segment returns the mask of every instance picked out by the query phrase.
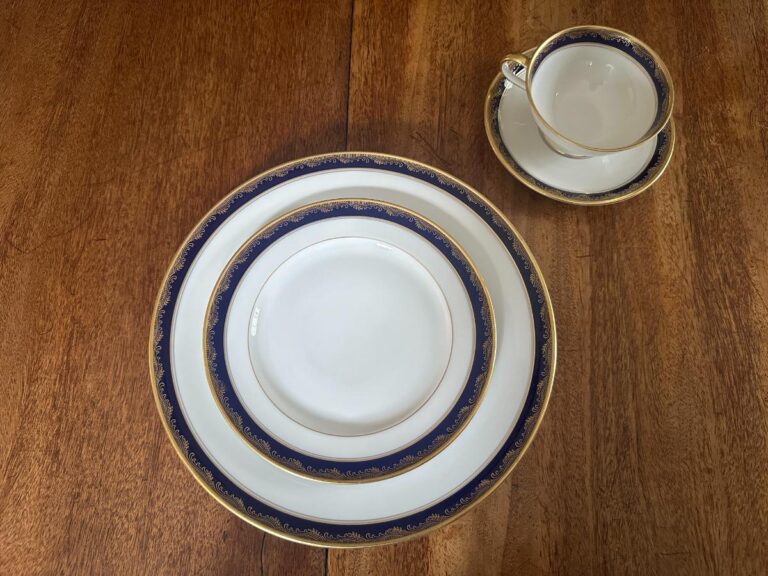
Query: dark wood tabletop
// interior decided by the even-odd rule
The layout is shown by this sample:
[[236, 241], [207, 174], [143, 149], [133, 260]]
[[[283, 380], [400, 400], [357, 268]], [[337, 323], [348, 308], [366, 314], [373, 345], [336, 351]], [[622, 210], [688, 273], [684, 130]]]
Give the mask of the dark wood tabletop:
[[[565, 574], [760, 574], [768, 569], [768, 10], [766, 2], [558, 0], [486, 2], [348, 0], [320, 2], [5, 2], [0, 9], [0, 367], [4, 380], [0, 410], [0, 574], [185, 574], [398, 575]], [[156, 290], [178, 245], [207, 210], [239, 183], [279, 163], [307, 155], [341, 150], [379, 151], [406, 156], [444, 169], [488, 195], [520, 230], [541, 266], [553, 300], [560, 343], [554, 393], [539, 433], [519, 466], [494, 494], [458, 521], [421, 539], [364, 550], [324, 550], [283, 541], [239, 520], [209, 497], [179, 461], [156, 415], [147, 368], [147, 337]], [[504, 53], [531, 47], [558, 29], [583, 23], [605, 24], [631, 32], [655, 48], [670, 69], [676, 85], [677, 144], [670, 168], [650, 190], [622, 204], [592, 208], [561, 204], [526, 189], [502, 168], [487, 142], [482, 117], [484, 95]]]

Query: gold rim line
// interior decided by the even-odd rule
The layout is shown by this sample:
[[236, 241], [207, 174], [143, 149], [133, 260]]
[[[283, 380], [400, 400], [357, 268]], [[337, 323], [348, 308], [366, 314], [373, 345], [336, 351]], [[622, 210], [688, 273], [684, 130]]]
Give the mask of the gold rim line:
[[[493, 493], [509, 477], [529, 448], [537, 434], [551, 398], [556, 370], [557, 356], [557, 342], [555, 318], [550, 295], [540, 268], [529, 247], [516, 228], [496, 205], [484, 195], [459, 179], [427, 164], [395, 155], [357, 151], [343, 151], [302, 157], [276, 166], [260, 173], [236, 187], [209, 210], [186, 236], [172, 257], [161, 282], [154, 304], [148, 344], [148, 359], [151, 389], [164, 430], [176, 454], [193, 477], [216, 502], [247, 523], [268, 533], [285, 540], [321, 548], [366, 548], [411, 540], [422, 537], [457, 520], [472, 510]], [[367, 542], [321, 542], [297, 536], [275, 529], [246, 514], [226, 500], [207, 483], [201, 472], [191, 464], [176, 441], [164, 413], [158, 389], [154, 361], [154, 339], [157, 323], [157, 313], [170, 276], [176, 263], [186, 247], [198, 231], [201, 224], [205, 222], [233, 196], [260, 179], [293, 165], [316, 159], [362, 156], [406, 163], [430, 171], [458, 184], [470, 196], [479, 201], [510, 230], [527, 257], [540, 284], [546, 307], [550, 334], [548, 350], [550, 365], [541, 406], [533, 426], [519, 451], [508, 467], [492, 484], [486, 491], [453, 515], [419, 531], [394, 538]]]
[[[216, 404], [229, 425], [246, 444], [261, 457], [276, 466], [296, 476], [320, 482], [334, 484], [356, 484], [373, 482], [396, 476], [409, 471], [425, 463], [447, 448], [466, 427], [474, 416], [484, 396], [493, 373], [497, 349], [496, 326], [494, 311], [487, 286], [472, 260], [460, 245], [442, 228], [430, 220], [411, 210], [390, 202], [358, 198], [346, 198], [317, 201], [292, 210], [272, 220], [249, 237], [228, 261], [219, 276], [207, 304], [203, 333], [203, 357], [205, 361], [206, 378]], [[210, 328], [210, 314], [216, 297], [227, 273], [233, 263], [247, 250], [254, 239], [302, 212], [323, 206], [343, 204], [351, 202], [368, 203], [401, 212], [433, 228], [446, 239], [451, 246], [464, 258], [472, 273], [477, 279], [488, 307], [491, 349], [487, 371], [480, 391], [466, 418], [441, 446], [423, 458], [409, 465], [391, 472], [368, 478], [356, 479], [339, 479], [314, 476], [286, 465], [265, 453], [256, 446], [237, 428], [219, 399], [210, 370], [207, 347], [207, 335]], [[449, 411], [456, 405], [454, 401]]]
[[[564, 140], [581, 148], [597, 152], [608, 153], [617, 152], [630, 149], [640, 145], [658, 134], [669, 122], [672, 116], [675, 92], [672, 77], [666, 65], [657, 53], [648, 45], [631, 34], [615, 28], [598, 25], [580, 25], [564, 29], [551, 35], [538, 45], [530, 59], [530, 65], [526, 69], [525, 91], [531, 108], [536, 117], [543, 122], [545, 126]], [[635, 43], [647, 51], [661, 70], [667, 82], [669, 93], [669, 106], [663, 120], [655, 131], [649, 131], [640, 139], [629, 145], [616, 148], [604, 148], [585, 145], [566, 136], [556, 129], [541, 115], [532, 98], [531, 87], [532, 78], [531, 69], [536, 67], [539, 56], [544, 47], [558, 37], [578, 30], [604, 31], [617, 34]]]
[[500, 71], [492, 81], [487, 91], [484, 106], [484, 121], [486, 136], [495, 155], [504, 167], [519, 181], [527, 187], [536, 192], [554, 200], [569, 204], [583, 206], [599, 206], [619, 203], [639, 195], [656, 183], [665, 172], [672, 159], [676, 141], [676, 130], [674, 118], [670, 118], [666, 126], [669, 126], [669, 141], [667, 145], [667, 151], [656, 174], [638, 188], [628, 193], [597, 200], [589, 199], [589, 194], [584, 193], [585, 199], [573, 198], [555, 193], [540, 186], [530, 180], [505, 158], [494, 138], [492, 126], [492, 114], [491, 105], [494, 90], [498, 83], [506, 78]]

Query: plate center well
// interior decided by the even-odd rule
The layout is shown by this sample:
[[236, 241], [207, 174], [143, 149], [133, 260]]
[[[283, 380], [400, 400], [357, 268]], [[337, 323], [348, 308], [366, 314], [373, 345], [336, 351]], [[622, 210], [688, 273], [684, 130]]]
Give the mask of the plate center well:
[[256, 299], [249, 328], [249, 350], [251, 362], [260, 385], [278, 409], [302, 425], [323, 433], [345, 436], [371, 434], [393, 426], [414, 413], [432, 394], [440, 382], [448, 364], [452, 346], [452, 324], [445, 297], [430, 273], [411, 255], [389, 243], [362, 237], [346, 237], [323, 241], [305, 248], [284, 261], [268, 279]]

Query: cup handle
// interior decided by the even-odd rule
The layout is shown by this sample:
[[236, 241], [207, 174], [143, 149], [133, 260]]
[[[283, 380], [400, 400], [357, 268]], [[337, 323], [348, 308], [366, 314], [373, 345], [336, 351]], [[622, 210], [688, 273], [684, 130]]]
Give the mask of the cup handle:
[[524, 54], [518, 53], [511, 53], [504, 57], [501, 62], [501, 70], [506, 79], [513, 83], [516, 86], [524, 90], [526, 89], [526, 82], [525, 77], [520, 77], [512, 72], [514, 65], [519, 65], [525, 68], [527, 73], [527, 69], [530, 63], [530, 58]]

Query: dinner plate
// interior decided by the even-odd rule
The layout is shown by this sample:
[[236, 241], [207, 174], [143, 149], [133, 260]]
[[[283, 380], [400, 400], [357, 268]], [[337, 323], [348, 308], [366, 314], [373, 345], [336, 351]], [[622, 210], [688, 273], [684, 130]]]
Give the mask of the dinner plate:
[[[312, 157], [288, 163], [255, 177], [224, 198], [195, 228], [180, 247], [161, 286], [153, 319], [149, 353], [153, 388], [162, 421], [182, 461], [206, 490], [220, 503], [246, 521], [281, 537], [314, 545], [339, 547], [372, 545], [411, 538], [448, 523], [478, 504], [508, 475], [528, 447], [540, 423], [552, 389], [556, 353], [554, 318], [546, 287], [530, 251], [506, 217], [479, 193], [444, 172], [417, 162], [380, 154], [350, 152]], [[473, 261], [493, 302], [497, 349], [493, 372], [473, 417], [449, 446], [421, 465], [396, 476], [365, 483], [320, 482], [288, 472], [255, 453], [221, 414], [208, 384], [203, 351], [205, 318], [209, 299], [226, 264], [255, 231], [288, 212], [319, 200], [361, 198], [392, 202], [425, 217], [449, 233]]]
[[[657, 136], [637, 147], [624, 151], [588, 158], [570, 158], [556, 152], [545, 143], [533, 117], [525, 91], [514, 85], [499, 72], [492, 82], [487, 93], [484, 114], [486, 133], [494, 153], [505, 167], [514, 177], [533, 190], [556, 200], [572, 204], [597, 205], [614, 203], [634, 197], [650, 187], [664, 172], [672, 157], [675, 137], [674, 120], [670, 120]], [[524, 76], [524, 68], [518, 64], [512, 70], [516, 75]]]
[[[416, 467], [439, 452], [458, 434], [473, 413], [490, 373], [494, 349], [494, 332], [490, 302], [477, 271], [458, 244], [435, 225], [412, 211], [384, 202], [356, 199], [323, 201], [293, 211], [259, 230], [225, 267], [209, 304], [206, 325], [206, 358], [212, 389], [226, 417], [249, 444], [277, 465], [315, 479], [359, 482], [383, 478]], [[364, 459], [350, 451], [331, 459], [317, 455], [317, 435], [322, 446], [337, 438], [360, 437], [356, 447], [371, 450], [382, 440], [375, 435], [394, 428], [421, 410], [431, 397], [442, 398], [411, 423], [428, 424], [427, 430], [401, 425], [400, 436], [411, 431], [395, 450]], [[286, 421], [264, 423], [254, 414], [271, 410], [295, 422], [301, 431], [291, 446], [280, 435]], [[250, 363], [254, 375], [238, 390], [233, 381], [235, 363], [241, 375]], [[225, 324], [233, 324], [233, 309], [239, 320], [236, 335], [227, 342]], [[236, 293], [242, 294], [251, 307], [231, 306]], [[244, 285], [242, 280], [251, 268], [257, 272]], [[248, 341], [248, 354], [243, 354], [238, 342]], [[447, 387], [449, 394], [435, 394], [438, 386]]]

